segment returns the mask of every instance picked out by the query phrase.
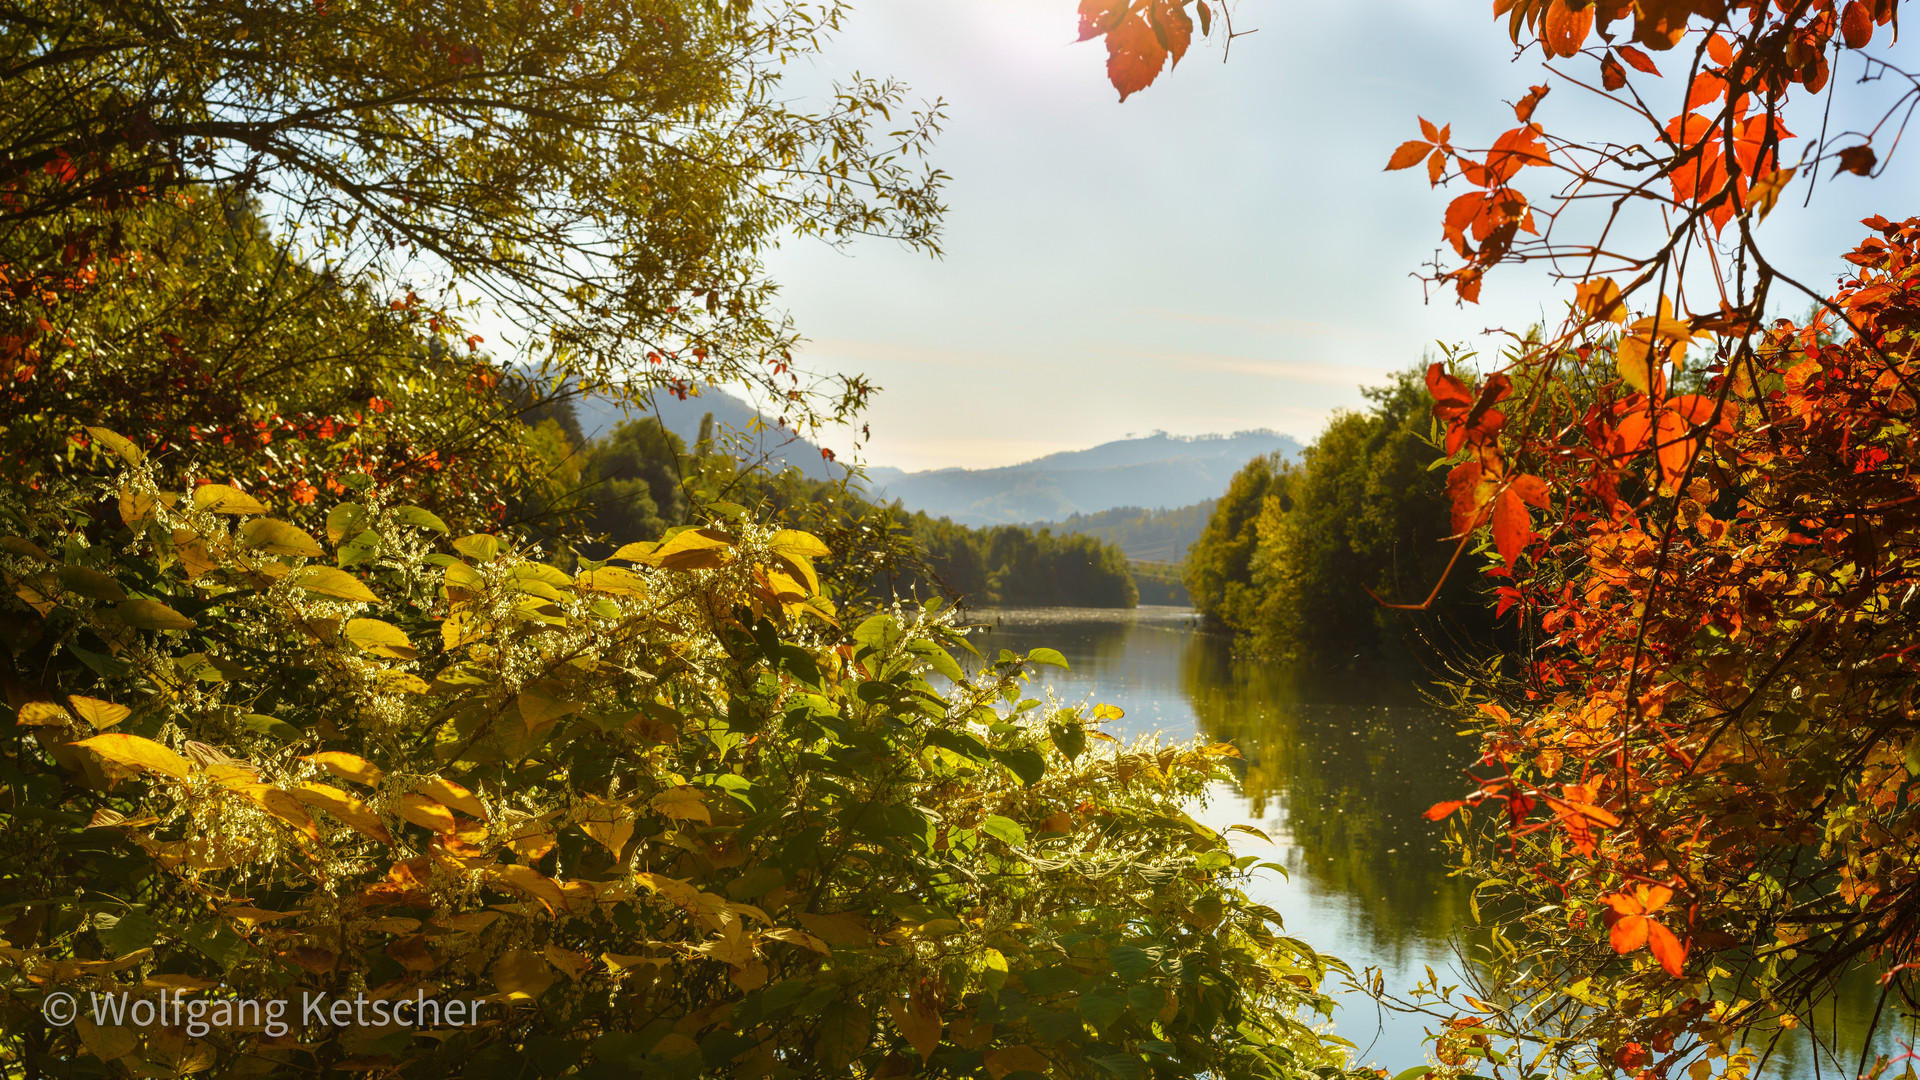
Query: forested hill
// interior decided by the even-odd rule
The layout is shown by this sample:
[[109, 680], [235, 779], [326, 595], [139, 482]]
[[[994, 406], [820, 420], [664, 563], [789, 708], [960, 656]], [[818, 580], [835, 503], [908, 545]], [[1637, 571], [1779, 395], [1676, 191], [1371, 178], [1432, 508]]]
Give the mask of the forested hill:
[[1217, 502], [1210, 498], [1194, 504], [1169, 510], [1149, 510], [1134, 505], [1087, 514], [1075, 514], [1060, 521], [1031, 523], [1028, 528], [1049, 530], [1062, 535], [1087, 535], [1117, 545], [1132, 562], [1177, 564], [1183, 560], [1187, 550], [1202, 534]]
[[1221, 495], [1237, 470], [1251, 458], [1275, 454], [1292, 458], [1301, 448], [1292, 437], [1261, 429], [1222, 436], [1180, 437], [1159, 433], [1143, 438], [1119, 440], [1085, 450], [1054, 454], [1018, 465], [989, 469], [950, 469], [911, 473], [885, 469], [868, 470], [876, 496], [901, 502], [907, 508], [977, 526], [1028, 521], [1052, 521], [1124, 507], [1179, 508]]

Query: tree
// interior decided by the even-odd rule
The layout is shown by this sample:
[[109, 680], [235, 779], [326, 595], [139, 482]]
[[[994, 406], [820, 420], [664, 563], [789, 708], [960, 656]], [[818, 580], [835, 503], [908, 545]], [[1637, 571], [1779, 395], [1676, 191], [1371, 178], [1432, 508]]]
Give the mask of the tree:
[[[164, 215], [185, 196], [264, 200], [283, 256], [425, 313], [420, 332], [454, 346], [479, 344], [470, 324], [483, 317], [518, 327], [518, 366], [542, 366], [645, 391], [716, 379], [757, 382], [807, 416], [817, 403], [790, 369], [790, 331], [773, 311], [757, 255], [789, 231], [840, 239], [878, 233], [933, 247], [941, 174], [915, 165], [937, 124], [938, 106], [880, 134], [901, 104], [902, 86], [856, 78], [821, 112], [804, 111], [780, 87], [781, 70], [840, 24], [838, 5], [714, 5], [615, 0], [563, 4], [437, 0], [400, 6], [356, 3], [265, 5], [238, 0], [196, 0], [159, 6], [128, 0], [78, 5], [42, 0], [0, 3], [0, 143], [6, 154], [0, 264], [19, 301], [56, 289], [65, 272], [43, 255], [75, 248], [108, 261], [132, 254], [115, 224], [126, 214]], [[84, 363], [63, 341], [91, 338], [87, 308], [49, 305], [43, 328], [22, 311], [9, 329], [53, 368]], [[866, 385], [852, 377], [825, 409], [856, 406]], [[15, 246], [30, 235], [52, 246]]]
[[[1450, 127], [1427, 122], [1387, 163], [1468, 187], [1446, 207], [1443, 231], [1457, 260], [1430, 277], [1470, 303], [1498, 266], [1538, 260], [1573, 287], [1565, 319], [1545, 333], [1515, 336], [1497, 371], [1434, 366], [1426, 379], [1445, 430], [1455, 551], [1476, 543], [1538, 644], [1517, 676], [1480, 678], [1459, 689], [1486, 751], [1463, 798], [1434, 807], [1436, 819], [1468, 806], [1494, 811], [1493, 834], [1457, 833], [1486, 898], [1502, 900], [1478, 998], [1465, 1002], [1429, 985], [1424, 1001], [1449, 1019], [1436, 1048], [1445, 1073], [1489, 1060], [1503, 1037], [1508, 1061], [1565, 1071], [1743, 1076], [1845, 969], [1869, 963], [1882, 974], [1882, 1005], [1916, 1006], [1910, 803], [1920, 772], [1911, 704], [1915, 683], [1904, 598], [1914, 585], [1910, 521], [1918, 222], [1873, 217], [1838, 292], [1828, 295], [1782, 272], [1760, 245], [1760, 225], [1795, 181], [1873, 176], [1904, 127], [1905, 113], [1827, 126], [1838, 65], [1859, 63], [1866, 79], [1914, 80], [1886, 54], [1897, 0], [1503, 0], [1495, 5], [1516, 45], [1544, 53], [1549, 77], [1514, 106], [1517, 123], [1482, 150], [1462, 150]], [[1639, 139], [1596, 143], [1552, 131], [1537, 117], [1560, 84], [1605, 96], [1643, 128]], [[1529, 199], [1528, 169], [1559, 175], [1554, 197]], [[1815, 304], [1805, 323], [1767, 317], [1783, 304]], [[1887, 1069], [1862, 1049], [1855, 1072]]]

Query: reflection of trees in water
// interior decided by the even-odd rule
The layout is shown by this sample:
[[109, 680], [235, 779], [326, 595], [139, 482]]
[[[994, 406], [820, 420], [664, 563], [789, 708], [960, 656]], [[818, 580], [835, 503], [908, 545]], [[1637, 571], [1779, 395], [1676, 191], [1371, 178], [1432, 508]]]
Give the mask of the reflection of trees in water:
[[1295, 852], [1290, 860], [1295, 878], [1317, 891], [1342, 895], [1361, 913], [1379, 939], [1399, 944], [1411, 937], [1439, 940], [1468, 923], [1465, 888], [1448, 874], [1440, 828], [1421, 816], [1432, 803], [1457, 795], [1472, 750], [1443, 715], [1419, 704], [1403, 676], [1345, 675], [1329, 680], [1292, 666], [1232, 659], [1221, 641], [1195, 635], [1184, 652], [1180, 684], [1207, 736], [1236, 745], [1244, 757], [1241, 788], [1256, 816], [1277, 815]]

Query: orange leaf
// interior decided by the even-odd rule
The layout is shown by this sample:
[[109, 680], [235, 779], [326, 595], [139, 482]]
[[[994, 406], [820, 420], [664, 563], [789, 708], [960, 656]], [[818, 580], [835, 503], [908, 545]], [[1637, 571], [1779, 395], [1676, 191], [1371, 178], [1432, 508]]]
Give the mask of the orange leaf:
[[1553, 0], [1542, 23], [1541, 42], [1549, 57], [1570, 57], [1577, 54], [1591, 31], [1594, 20], [1594, 12], [1591, 3], [1583, 4], [1576, 10], [1570, 6], [1570, 0]]
[[1652, 953], [1669, 975], [1679, 979], [1683, 973], [1683, 966], [1688, 949], [1671, 931], [1655, 920], [1645, 919], [1648, 943]]
[[1080, 42], [1109, 32], [1118, 25], [1127, 12], [1128, 0], [1082, 0], [1079, 6], [1080, 22]]
[[1147, 22], [1140, 14], [1136, 13], [1128, 16], [1106, 34], [1109, 54], [1107, 67], [1110, 82], [1120, 93], [1120, 101], [1150, 85], [1165, 65], [1168, 54]]
[[1514, 490], [1506, 488], [1495, 498], [1491, 518], [1492, 531], [1496, 546], [1509, 568], [1513, 568], [1533, 536], [1529, 515], [1524, 503]]
[[1446, 140], [1445, 136], [1429, 121], [1422, 117], [1418, 118], [1423, 134], [1429, 143], [1438, 144], [1443, 144]]
[[1525, 123], [1530, 120], [1539, 103], [1550, 91], [1550, 86], [1546, 85], [1531, 86], [1529, 94], [1514, 106], [1516, 117], [1520, 122]]
[[1436, 821], [1446, 818], [1462, 807], [1466, 805], [1462, 799], [1453, 801], [1445, 801], [1437, 803], [1424, 812], [1424, 817], [1428, 820]]
[[1625, 70], [1613, 54], [1609, 53], [1601, 59], [1601, 79], [1603, 88], [1609, 92], [1618, 90], [1624, 87], [1627, 81]]
[[1183, 0], [1153, 0], [1148, 10], [1150, 22], [1159, 44], [1169, 52], [1174, 66], [1183, 58], [1190, 44], [1193, 26], [1191, 17], [1187, 15], [1182, 5]]
[[1621, 45], [1617, 50], [1620, 57], [1637, 70], [1657, 77], [1661, 75], [1653, 60], [1642, 51], [1630, 45]]
[[447, 807], [436, 801], [418, 793], [408, 793], [402, 797], [394, 811], [399, 817], [436, 833], [452, 833], [455, 828], [454, 816]]
[[1394, 171], [1409, 168], [1420, 163], [1433, 148], [1430, 143], [1417, 140], [1411, 140], [1402, 144], [1391, 157], [1385, 171]]
[[1720, 75], [1711, 71], [1701, 71], [1695, 78], [1690, 89], [1686, 109], [1690, 111], [1719, 99], [1727, 94], [1727, 85], [1725, 79]]
[[1436, 148], [1427, 159], [1430, 185], [1437, 187], [1444, 176], [1446, 164], [1446, 156], [1444, 151]]
[[1609, 934], [1610, 945], [1616, 953], [1624, 955], [1646, 945], [1650, 920], [1641, 915], [1623, 915], [1613, 925]]
[[1871, 42], [1874, 31], [1874, 25], [1871, 13], [1861, 0], [1852, 0], [1847, 5], [1841, 17], [1841, 28], [1843, 39], [1847, 48], [1856, 50], [1865, 48]]

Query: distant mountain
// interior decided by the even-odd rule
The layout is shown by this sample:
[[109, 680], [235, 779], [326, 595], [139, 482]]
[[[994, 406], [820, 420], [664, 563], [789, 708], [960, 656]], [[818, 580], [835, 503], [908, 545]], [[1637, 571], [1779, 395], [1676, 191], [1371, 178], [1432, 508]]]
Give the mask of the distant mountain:
[[[905, 507], [972, 526], [1054, 521], [1126, 507], [1154, 509], [1185, 507], [1220, 496], [1235, 472], [1254, 457], [1271, 453], [1298, 454], [1300, 446], [1292, 437], [1260, 429], [1228, 435], [1172, 436], [1164, 433], [1110, 442], [1085, 450], [1056, 453], [1013, 466], [977, 470], [957, 468], [910, 473], [886, 466], [867, 467], [867, 488], [875, 498], [900, 501]], [[822, 459], [819, 445], [759, 415], [750, 403], [711, 388], [684, 401], [664, 394], [651, 412], [691, 446], [705, 413], [712, 412], [717, 425], [744, 440], [743, 454], [778, 468], [783, 461], [815, 479], [841, 479], [846, 468]], [[582, 435], [589, 440], [604, 434], [628, 416], [614, 402], [590, 395], [574, 399], [574, 410]], [[761, 418], [761, 431], [751, 432], [756, 418]]]
[[906, 508], [976, 526], [1064, 519], [1123, 507], [1168, 508], [1188, 506], [1223, 494], [1232, 476], [1252, 458], [1276, 452], [1291, 456], [1302, 449], [1295, 439], [1269, 430], [1180, 438], [1160, 432], [1148, 437], [1114, 441], [1085, 450], [1058, 453], [1013, 466], [982, 470], [950, 469], [910, 473], [872, 467], [867, 474], [877, 497], [900, 500]]
[[[691, 447], [697, 438], [702, 418], [711, 411], [717, 428], [738, 442], [741, 454], [752, 461], [766, 461], [777, 471], [781, 461], [798, 468], [809, 478], [821, 480], [843, 480], [847, 470], [822, 458], [820, 446], [789, 429], [779, 428], [776, 418], [764, 418], [750, 404], [722, 391], [709, 388], [698, 396], [681, 400], [669, 394], [659, 394], [652, 410], [626, 413], [615, 402], [591, 394], [575, 399], [575, 410], [584, 437], [590, 440], [601, 436], [625, 419], [656, 415], [668, 430], [678, 435]], [[753, 432], [754, 420], [761, 419], [760, 431]]]

